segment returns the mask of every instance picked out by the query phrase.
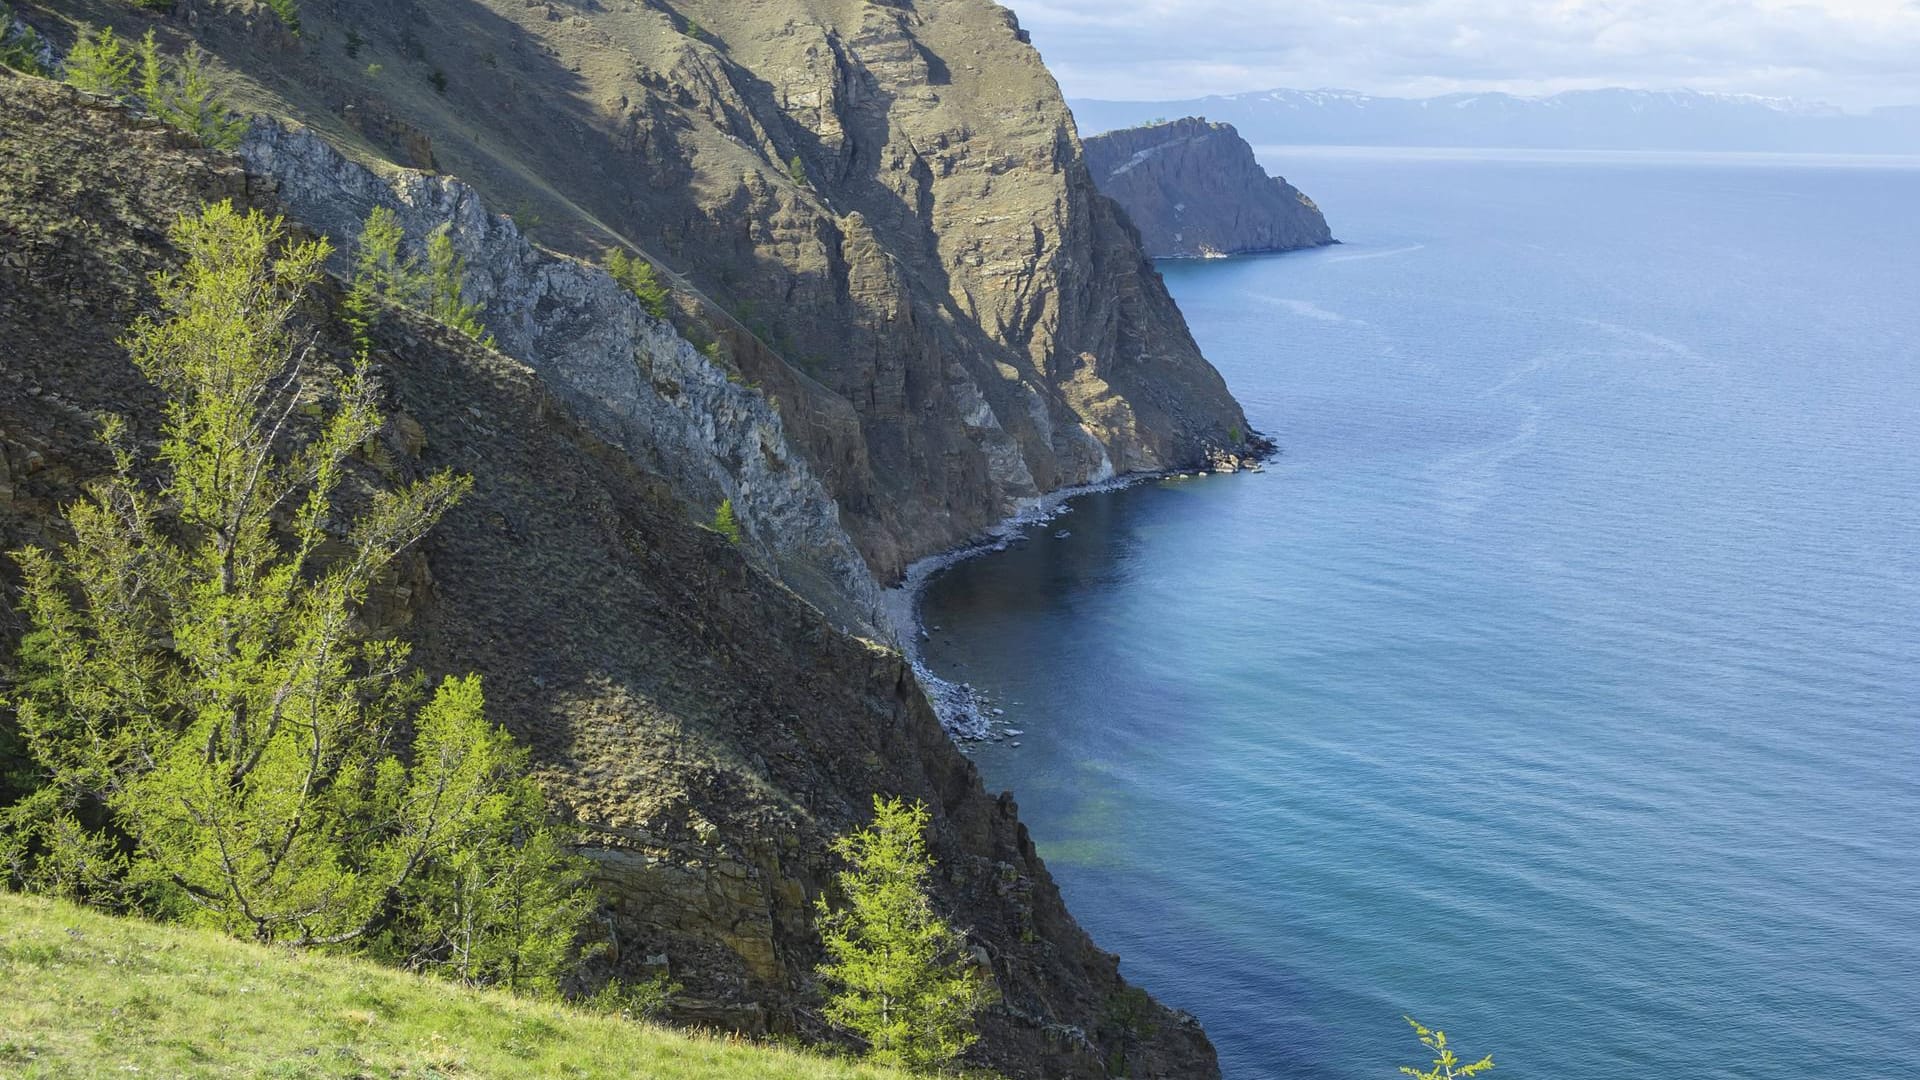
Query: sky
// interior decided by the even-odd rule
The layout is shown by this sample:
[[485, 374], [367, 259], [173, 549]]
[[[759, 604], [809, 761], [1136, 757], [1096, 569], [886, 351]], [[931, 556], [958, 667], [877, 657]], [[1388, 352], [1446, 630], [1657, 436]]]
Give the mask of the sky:
[[1165, 100], [1262, 89], [1335, 87], [1401, 97], [1496, 89], [1526, 95], [1593, 87], [1680, 88], [1822, 100], [1851, 109], [1920, 102], [1920, 0], [1001, 0], [1014, 8], [1070, 98]]

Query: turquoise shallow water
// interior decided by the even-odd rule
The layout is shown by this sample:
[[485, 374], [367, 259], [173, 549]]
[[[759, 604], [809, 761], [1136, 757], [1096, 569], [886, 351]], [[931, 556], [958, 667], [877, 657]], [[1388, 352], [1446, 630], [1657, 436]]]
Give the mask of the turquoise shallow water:
[[1023, 744], [975, 751], [991, 787], [1010, 787], [1079, 918], [1138, 981], [1207, 1024], [1229, 1077], [1382, 1077], [1415, 1058], [1401, 1012], [1447, 1027], [1469, 1052], [1493, 1050], [1502, 1076], [1897, 1077], [1920, 1070], [1920, 252], [1920, 170], [1548, 155], [1525, 161], [1319, 153], [1270, 160], [1324, 206], [1346, 246], [1279, 257], [1162, 266], [1198, 337], [1282, 455], [1264, 475], [1163, 482], [1083, 499], [1020, 546], [955, 566], [928, 589], [929, 663], [1000, 698]]

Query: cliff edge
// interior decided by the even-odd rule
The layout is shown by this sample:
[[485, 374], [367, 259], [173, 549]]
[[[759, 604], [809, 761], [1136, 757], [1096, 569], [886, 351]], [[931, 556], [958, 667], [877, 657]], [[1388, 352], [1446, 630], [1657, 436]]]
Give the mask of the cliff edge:
[[795, 0], [601, 4], [508, 0], [336, 0], [301, 5], [298, 34], [254, 0], [177, 0], [163, 19], [109, 0], [21, 3], [45, 33], [66, 38], [76, 23], [110, 24], [130, 38], [155, 28], [167, 52], [199, 43], [236, 104], [304, 125], [357, 161], [455, 174], [550, 250], [596, 262], [612, 246], [640, 249], [675, 276], [680, 292], [745, 384], [778, 401], [788, 435], [838, 506], [844, 526], [876, 577], [890, 583], [913, 559], [967, 542], [1039, 494], [1120, 474], [1196, 465], [1249, 429], [1240, 407], [1206, 359], [1118, 211], [1095, 190], [1064, 98], [1012, 13], [988, 0]]
[[1153, 257], [1211, 257], [1248, 253], [1285, 251], [1337, 243], [1316, 203], [1282, 178], [1267, 175], [1251, 149], [1231, 125], [1186, 118], [1100, 134], [1084, 140], [1088, 167], [1101, 191], [1121, 205], [1138, 230], [1145, 250]]

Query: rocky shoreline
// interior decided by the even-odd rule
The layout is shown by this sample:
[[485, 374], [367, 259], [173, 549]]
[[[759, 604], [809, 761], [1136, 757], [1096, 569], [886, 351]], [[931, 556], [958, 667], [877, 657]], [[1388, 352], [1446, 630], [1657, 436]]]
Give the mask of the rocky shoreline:
[[961, 562], [1007, 549], [1030, 539], [1028, 531], [1072, 512], [1072, 500], [1088, 495], [1115, 491], [1157, 480], [1184, 480], [1212, 474], [1264, 471], [1264, 463], [1280, 453], [1277, 443], [1259, 432], [1249, 431], [1240, 449], [1209, 448], [1203, 465], [1192, 469], [1142, 472], [1056, 491], [1032, 500], [974, 541], [915, 561], [906, 570], [900, 583], [884, 591], [882, 613], [891, 623], [894, 636], [943, 727], [964, 752], [970, 743], [997, 742], [1019, 734], [1004, 722], [1005, 711], [985, 690], [967, 682], [949, 680], [932, 671], [922, 649], [936, 629], [926, 626], [920, 610], [925, 591], [941, 573]]

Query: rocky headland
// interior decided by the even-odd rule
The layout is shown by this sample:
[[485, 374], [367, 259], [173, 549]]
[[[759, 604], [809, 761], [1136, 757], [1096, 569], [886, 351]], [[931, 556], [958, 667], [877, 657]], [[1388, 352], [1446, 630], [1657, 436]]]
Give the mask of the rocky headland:
[[1321, 211], [1311, 199], [1282, 178], [1269, 176], [1257, 161], [1252, 149], [1230, 125], [1187, 118], [1104, 133], [1084, 139], [1088, 167], [1098, 188], [1122, 206], [1140, 234], [1142, 245], [1153, 257], [1214, 257], [1237, 254], [1287, 251], [1336, 243]]

